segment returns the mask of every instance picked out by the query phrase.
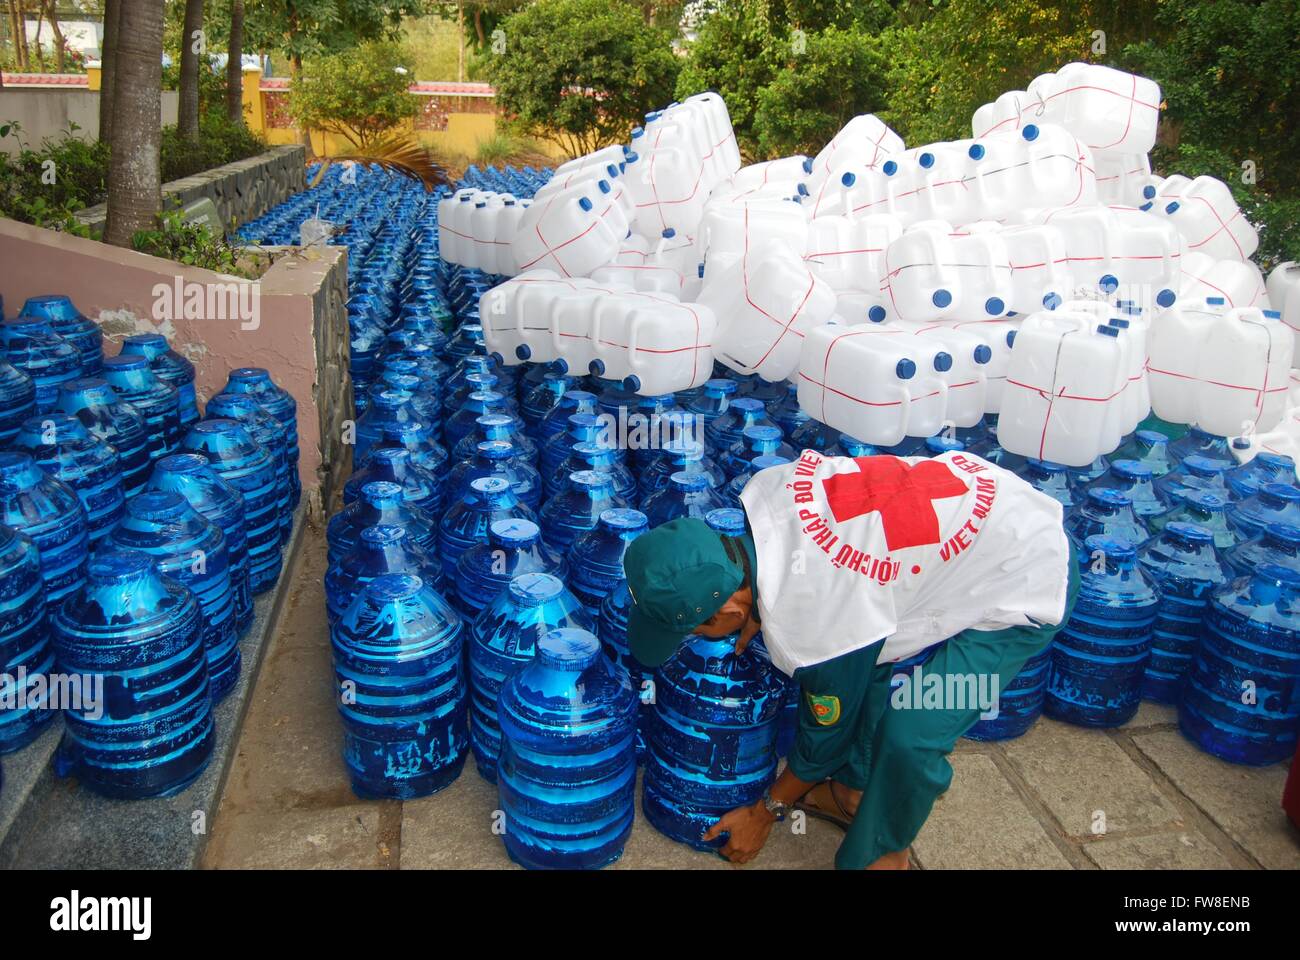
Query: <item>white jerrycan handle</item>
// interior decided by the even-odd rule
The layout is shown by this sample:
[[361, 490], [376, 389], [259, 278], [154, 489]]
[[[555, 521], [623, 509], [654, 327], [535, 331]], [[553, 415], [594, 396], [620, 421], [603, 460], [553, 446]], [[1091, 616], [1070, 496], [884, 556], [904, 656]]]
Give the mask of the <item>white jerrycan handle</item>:
[[605, 302], [597, 297], [592, 312], [592, 316], [590, 328], [590, 333], [592, 361], [589, 361], [589, 371], [591, 362], [601, 360], [602, 373], [605, 366], [603, 354], [604, 350], [601, 337], [602, 320], [604, 315], [603, 307]]
[[911, 395], [901, 384], [894, 384], [888, 393], [892, 393], [899, 399], [901, 412], [899, 428], [897, 434], [887, 443], [879, 444], [883, 446], [893, 446], [901, 443], [907, 435], [907, 431], [911, 418]]
[[634, 392], [639, 390], [640, 372], [644, 366], [638, 352], [639, 331], [643, 310], [648, 308], [639, 307], [630, 312], [627, 327], [627, 364], [632, 376], [637, 376], [638, 384]]

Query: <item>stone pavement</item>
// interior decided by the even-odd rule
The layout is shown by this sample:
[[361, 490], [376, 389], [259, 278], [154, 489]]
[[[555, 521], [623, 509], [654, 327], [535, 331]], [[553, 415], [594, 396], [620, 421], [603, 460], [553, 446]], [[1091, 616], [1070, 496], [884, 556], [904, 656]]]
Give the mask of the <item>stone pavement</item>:
[[[1131, 724], [1109, 732], [1086, 730], [1043, 719], [1022, 739], [994, 745], [962, 741], [952, 758], [955, 777], [914, 846], [914, 864], [924, 869], [971, 868], [1117, 869], [1136, 868], [1300, 868], [1300, 832], [1291, 827], [1278, 806], [1287, 767], [1249, 768], [1229, 765], [1200, 752], [1177, 732], [1174, 710], [1145, 703]], [[202, 863], [208, 868], [512, 868], [499, 837], [490, 831], [497, 792], [475, 773], [472, 758], [455, 784], [433, 797], [408, 802], [359, 800], [352, 794], [341, 758], [341, 725], [336, 712], [324, 607], [325, 546], [323, 532], [308, 528], [278, 629], [260, 677]], [[616, 868], [733, 869], [830, 867], [841, 834], [832, 826], [809, 819], [802, 834], [780, 827], [753, 865], [735, 868], [715, 855], [698, 853], [665, 838], [644, 822], [639, 810], [631, 839]]]

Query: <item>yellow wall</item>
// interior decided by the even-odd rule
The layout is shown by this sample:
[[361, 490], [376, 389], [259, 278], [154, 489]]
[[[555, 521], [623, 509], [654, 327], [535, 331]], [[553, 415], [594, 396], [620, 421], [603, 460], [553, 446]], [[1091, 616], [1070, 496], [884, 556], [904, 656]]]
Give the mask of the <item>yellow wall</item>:
[[[447, 117], [447, 129], [443, 131], [420, 130], [415, 132], [418, 140], [442, 157], [475, 157], [479, 144], [496, 134], [497, 118], [495, 113], [449, 113]], [[250, 128], [263, 134], [272, 146], [299, 142], [299, 133], [293, 128], [268, 127], [263, 93], [259, 90], [260, 72], [246, 71], [244, 75], [244, 96], [245, 114]], [[312, 151], [318, 156], [334, 156], [352, 150], [352, 144], [343, 137], [316, 132], [312, 136]], [[541, 153], [558, 160], [565, 156], [555, 145], [539, 141], [536, 146]], [[407, 121], [401, 126], [408, 131], [414, 130], [413, 122]]]

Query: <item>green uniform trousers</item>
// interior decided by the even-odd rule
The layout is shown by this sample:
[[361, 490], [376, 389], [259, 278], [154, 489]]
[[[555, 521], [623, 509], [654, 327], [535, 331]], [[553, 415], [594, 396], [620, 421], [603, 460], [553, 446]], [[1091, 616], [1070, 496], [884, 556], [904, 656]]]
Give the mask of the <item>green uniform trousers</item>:
[[[787, 763], [799, 779], [816, 783], [828, 777], [863, 792], [858, 811], [835, 858], [839, 869], [862, 869], [886, 854], [907, 849], [919, 833], [937, 798], [948, 788], [953, 774], [948, 758], [958, 739], [980, 718], [980, 705], [967, 696], [965, 706], [914, 706], [910, 689], [890, 686], [895, 664], [875, 662], [882, 643], [795, 671], [801, 687], [799, 730]], [[922, 669], [922, 674], [982, 679], [985, 691], [1002, 691], [1029, 659], [1048, 647], [1060, 625], [984, 631], [967, 630], [940, 645]], [[1072, 555], [1065, 623], [1078, 592], [1079, 572]]]

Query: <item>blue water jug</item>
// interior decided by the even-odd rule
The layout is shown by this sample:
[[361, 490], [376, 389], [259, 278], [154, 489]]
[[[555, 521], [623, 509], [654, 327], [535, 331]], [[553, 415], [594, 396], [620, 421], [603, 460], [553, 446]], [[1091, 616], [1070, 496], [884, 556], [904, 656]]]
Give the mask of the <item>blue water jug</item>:
[[458, 609], [471, 621], [492, 601], [501, 594], [511, 580], [526, 573], [549, 573], [564, 581], [569, 576], [569, 564], [564, 556], [543, 543], [538, 525], [530, 520], [512, 518], [494, 521], [489, 527], [487, 540], [475, 544], [460, 555], [456, 565], [453, 599]]
[[57, 409], [75, 416], [93, 436], [110, 444], [117, 452], [121, 469], [124, 495], [129, 499], [143, 490], [152, 468], [148, 446], [147, 426], [142, 415], [128, 404], [124, 403], [105, 380], [94, 378], [81, 378], [62, 384], [58, 392]]
[[394, 483], [383, 481], [375, 481], [362, 487], [358, 499], [331, 517], [327, 525], [328, 563], [335, 564], [354, 549], [363, 529], [380, 524], [391, 524], [407, 530], [415, 542], [431, 556], [438, 554], [438, 541], [435, 522], [422, 510], [404, 501], [401, 487]]
[[200, 418], [194, 385], [196, 373], [193, 363], [172, 349], [164, 336], [155, 333], [131, 335], [123, 340], [121, 350], [122, 354], [143, 356], [148, 360], [151, 368], [158, 378], [178, 391], [180, 425], [182, 432], [187, 431]]
[[45, 413], [55, 408], [59, 385], [82, 376], [82, 360], [80, 352], [56, 333], [47, 321], [39, 318], [21, 317], [0, 323], [0, 343], [6, 360], [13, 366], [22, 371], [32, 380], [35, 390], [36, 413]]
[[35, 385], [27, 374], [0, 358], [0, 448], [9, 447], [22, 424], [35, 410]]
[[49, 641], [44, 584], [37, 550], [31, 538], [5, 525], [0, 525], [0, 676], [0, 699], [7, 705], [0, 712], [0, 755], [13, 752], [33, 741], [58, 714], [49, 707], [49, 689], [44, 680], [54, 668], [54, 651]]
[[1270, 524], [1252, 539], [1242, 541], [1224, 551], [1223, 556], [1232, 569], [1234, 576], [1251, 575], [1258, 566], [1265, 563], [1274, 563], [1300, 572], [1300, 527], [1284, 524]]
[[417, 415], [410, 402], [411, 396], [410, 392], [388, 388], [385, 384], [372, 393], [366, 409], [356, 420], [354, 458], [357, 463], [363, 462], [371, 448], [380, 442], [386, 428], [390, 430], [400, 427], [408, 427], [415, 431], [421, 439], [432, 439], [432, 424]]
[[597, 471], [608, 475], [618, 496], [629, 502], [637, 500], [638, 484], [632, 472], [624, 463], [616, 450], [594, 441], [579, 441], [571, 445], [569, 454], [546, 479], [545, 488], [548, 498], [561, 494], [568, 484], [568, 478], [572, 473], [582, 471]]
[[122, 475], [116, 451], [104, 441], [94, 438], [77, 419], [68, 414], [56, 411], [28, 419], [15, 439], [14, 447], [30, 454], [41, 469], [75, 490], [86, 512], [88, 544], [90, 551], [124, 513], [126, 503], [122, 485]]
[[1100, 455], [1089, 464], [1081, 467], [1067, 467], [1066, 469], [1070, 484], [1076, 491], [1081, 491], [1087, 488], [1091, 483], [1107, 473], [1110, 468], [1110, 461], [1108, 457]]
[[597, 414], [579, 413], [568, 416], [564, 431], [550, 435], [540, 450], [539, 469], [545, 479], [551, 478], [571, 454], [575, 443], [595, 442], [607, 447], [621, 460], [625, 461], [626, 451], [612, 445], [612, 438], [604, 425], [609, 421], [603, 421]]
[[708, 423], [705, 429], [707, 443], [714, 455], [722, 455], [743, 438], [743, 433], [746, 428], [753, 426], [776, 426], [768, 417], [762, 402], [756, 398], [740, 396], [732, 400], [725, 411]]
[[742, 438], [733, 444], [719, 459], [719, 464], [730, 479], [748, 470], [751, 463], [755, 458], [762, 456], [777, 456], [793, 462], [798, 455], [792, 446], [782, 441], [779, 427], [773, 426], [760, 426], [746, 427], [742, 434]]
[[636, 728], [636, 754], [638, 763], [643, 762], [648, 749], [646, 739], [649, 726], [653, 718], [653, 671], [645, 669], [632, 654], [627, 639], [628, 612], [632, 602], [626, 580], [619, 580], [602, 601], [598, 621], [598, 636], [607, 655], [626, 670], [638, 695], [638, 704]]
[[498, 764], [500, 798], [505, 817], [504, 840], [509, 857], [528, 868], [597, 869], [618, 859], [630, 834], [634, 817], [636, 769], [634, 745], [635, 694], [627, 673], [603, 655], [596, 637], [587, 630], [566, 628], [551, 631], [539, 640], [537, 656], [508, 680], [501, 692], [499, 712], [502, 731], [502, 749]]
[[1246, 498], [1227, 504], [1226, 515], [1228, 522], [1240, 539], [1249, 539], [1257, 535], [1270, 523], [1280, 523], [1295, 526], [1300, 525], [1300, 488], [1290, 484], [1268, 482], [1264, 484]]
[[827, 455], [845, 455], [844, 452], [836, 450], [841, 438], [840, 432], [815, 419], [810, 419], [788, 436], [791, 446], [798, 450], [812, 449]]
[[359, 496], [361, 487], [370, 482], [379, 481], [393, 482], [402, 487], [404, 500], [433, 516], [441, 515], [442, 484], [437, 476], [414, 461], [410, 451], [403, 447], [379, 446], [372, 450], [343, 487], [343, 504], [354, 502]]
[[509, 483], [515, 496], [531, 510], [536, 511], [540, 505], [543, 489], [540, 475], [509, 441], [485, 441], [478, 444], [476, 451], [471, 457], [455, 465], [448, 474], [447, 489], [449, 499], [464, 496], [473, 480], [489, 476], [501, 477]]
[[251, 626], [254, 613], [247, 546], [247, 525], [243, 498], [240, 492], [220, 477], [211, 467], [206, 458], [198, 454], [173, 454], [158, 461], [146, 487], [150, 490], [180, 494], [200, 514], [219, 527], [225, 540], [230, 566], [230, 578], [234, 601], [237, 632], [242, 637]]
[[[875, 456], [879, 454], [879, 450], [874, 446], [851, 436], [847, 434], [841, 433], [837, 441], [826, 454], [830, 456], [846, 456], [852, 458]], [[803, 449], [796, 444], [792, 444], [797, 451]]]
[[716, 462], [705, 454], [705, 446], [702, 442], [677, 438], [666, 445], [638, 475], [638, 495], [640, 502], [667, 486], [670, 476], [677, 472], [701, 473], [708, 477], [711, 486], [721, 490], [727, 482], [727, 475]]
[[711, 511], [729, 506], [729, 502], [710, 486], [708, 479], [704, 474], [679, 472], [670, 476], [668, 486], [649, 497], [641, 506], [651, 528], [659, 526], [679, 517], [689, 516], [703, 519]]
[[1113, 455], [1118, 459], [1137, 461], [1150, 469], [1153, 478], [1157, 479], [1165, 475], [1176, 465], [1169, 452], [1169, 439], [1165, 434], [1150, 430], [1137, 430]]
[[1139, 549], [1138, 564], [1160, 591], [1150, 657], [1145, 670], [1143, 698], [1172, 705], [1177, 702], [1185, 675], [1200, 639], [1202, 618], [1211, 595], [1235, 575], [1215, 547], [1211, 532], [1194, 524], [1174, 522]]
[[362, 529], [350, 551], [328, 567], [324, 580], [327, 618], [331, 626], [337, 623], [366, 585], [379, 577], [389, 574], [404, 573], [418, 576], [436, 590], [442, 591], [441, 565], [415, 538], [407, 528], [389, 523], [380, 523]]
[[220, 393], [209, 399], [206, 406], [206, 416], [210, 419], [222, 418], [234, 420], [243, 424], [255, 441], [263, 445], [272, 456], [276, 467], [276, 493], [277, 513], [282, 543], [287, 544], [291, 536], [293, 520], [292, 486], [289, 476], [287, 435], [283, 424], [259, 405], [251, 395]]
[[241, 424], [231, 419], [202, 420], [191, 428], [181, 443], [182, 451], [204, 456], [217, 474], [241, 493], [244, 501], [250, 585], [253, 595], [259, 595], [273, 588], [281, 571], [281, 543], [274, 460], [266, 449], [255, 442]]
[[705, 382], [701, 391], [685, 405], [687, 412], [702, 418], [707, 435], [708, 425], [727, 410], [731, 399], [736, 395], [738, 385], [732, 380], [725, 378], [715, 378]]
[[211, 757], [215, 737], [203, 634], [203, 616], [189, 588], [158, 573], [152, 558], [136, 551], [104, 550], [90, 560], [85, 581], [51, 615], [51, 636], [60, 670], [89, 679], [102, 676], [103, 702], [64, 710], [67, 731], [56, 754], [56, 772], [76, 776], [82, 786], [104, 795], [126, 800], [177, 795], [202, 774]]
[[[553, 407], [542, 418], [537, 427], [537, 441], [544, 451], [548, 440], [557, 435], [567, 431], [571, 415], [579, 413], [594, 415], [598, 413], [596, 395], [588, 391], [571, 389], [565, 393]], [[543, 474], [547, 465], [544, 459], [542, 466]]]
[[275, 384], [266, 368], [242, 367], [231, 371], [222, 392], [249, 393], [256, 397], [263, 407], [283, 423], [288, 431], [288, 453], [290, 481], [293, 485], [292, 504], [295, 510], [300, 499], [301, 487], [298, 470], [299, 458], [299, 447], [297, 425], [297, 406], [295, 398], [286, 390]]
[[120, 549], [145, 553], [153, 559], [160, 573], [187, 586], [199, 604], [204, 621], [203, 640], [207, 654], [210, 689], [213, 704], [217, 703], [233, 688], [239, 677], [242, 661], [238, 641], [228, 548], [220, 528], [197, 512], [180, 493], [147, 491], [128, 503], [125, 517], [109, 532], [105, 544]]
[[547, 501], [540, 512], [540, 524], [544, 540], [557, 550], [566, 551], [579, 535], [596, 527], [600, 516], [605, 510], [628, 507], [627, 502], [617, 495], [610, 476], [596, 471], [579, 471], [570, 475], [568, 487]]
[[602, 600], [624, 578], [623, 557], [629, 544], [648, 530], [647, 517], [639, 511], [630, 509], [612, 509], [603, 511], [595, 528], [579, 536], [569, 550], [570, 570], [569, 588], [581, 601], [593, 620], [599, 618]]
[[787, 381], [784, 385], [786, 391], [781, 399], [769, 408], [769, 415], [781, 430], [784, 437], [789, 437], [811, 419], [808, 413], [801, 408], [798, 401], [798, 384], [792, 381]]
[[775, 774], [777, 722], [787, 692], [772, 670], [749, 650], [735, 654], [736, 634], [721, 639], [690, 635], [675, 655], [659, 668], [654, 678], [654, 713], [649, 731], [642, 809], [650, 823], [666, 836], [701, 850], [720, 848], [727, 842], [727, 834], [706, 843], [700, 836], [728, 811], [756, 802], [767, 788]]
[[81, 314], [68, 296], [54, 295], [28, 297], [18, 316], [45, 320], [55, 332], [78, 351], [84, 377], [96, 375], [102, 363], [102, 335], [99, 325]]
[[761, 456], [755, 458], [749, 465], [748, 469], [731, 479], [720, 492], [721, 496], [728, 506], [737, 508], [741, 506], [740, 496], [745, 487], [755, 474], [761, 470], [791, 462], [785, 458], [778, 456]]
[[468, 492], [450, 502], [437, 527], [437, 551], [440, 557], [444, 575], [449, 578], [453, 577], [457, 561], [462, 553], [475, 544], [487, 541], [490, 525], [497, 520], [522, 519], [537, 522], [537, 516], [516, 497], [508, 480], [500, 477], [481, 477], [470, 482]]
[[365, 586], [330, 632], [339, 708], [344, 728], [344, 758], [355, 795], [367, 799], [407, 799], [430, 795], [451, 784], [462, 771], [468, 751], [466, 708], [468, 687], [463, 668], [463, 621], [448, 602], [418, 575], [399, 573], [382, 575]]
[[747, 650], [767, 664], [775, 679], [784, 689], [780, 711], [777, 720], [777, 732], [775, 744], [775, 752], [778, 759], [787, 756], [794, 745], [797, 735], [800, 700], [800, 685], [792, 678], [787, 676], [771, 664], [770, 654], [760, 632], [751, 639]]
[[1204, 619], [1201, 640], [1188, 673], [1179, 707], [1179, 727], [1188, 738], [1214, 756], [1235, 763], [1262, 765], [1284, 761], [1293, 756], [1300, 727], [1300, 573], [1275, 564], [1262, 564], [1250, 578], [1240, 578], [1224, 586], [1214, 594]]
[[1223, 461], [1232, 464], [1235, 460], [1232, 455], [1228, 438], [1210, 433], [1192, 425], [1183, 436], [1169, 444], [1169, 455], [1172, 462], [1179, 463], [1190, 456], [1196, 456]]
[[457, 443], [476, 429], [476, 420], [484, 415], [497, 414], [513, 414], [506, 404], [504, 395], [494, 391], [476, 391], [467, 395], [458, 408], [447, 416], [443, 424], [443, 435], [445, 443], [449, 448], [454, 448]]
[[975, 741], [996, 741], [1012, 739], [1023, 735], [1037, 720], [1043, 711], [1052, 654], [1050, 645], [1040, 653], [1030, 658], [1016, 675], [1005, 686], [999, 695], [997, 717], [980, 718], [963, 736]]
[[1066, 466], [1058, 463], [1028, 458], [1017, 474], [1037, 490], [1057, 500], [1067, 511], [1082, 499], [1071, 488]]
[[1137, 563], [1135, 548], [1127, 542], [1103, 536], [1088, 537], [1078, 559], [1081, 571], [1080, 589], [1071, 617], [1055, 636], [1045, 709], [1048, 716], [1080, 725], [1096, 727], [1117, 727], [1131, 718], [1139, 706], [1159, 602], [1158, 590]]
[[517, 575], [479, 614], [470, 628], [471, 740], [478, 772], [490, 782], [496, 782], [501, 736], [499, 722], [498, 702], [502, 687], [508, 678], [535, 657], [538, 640], [553, 629], [568, 627], [592, 630], [595, 624], [581, 603], [555, 575], [534, 572]]
[[1250, 461], [1231, 468], [1225, 474], [1225, 481], [1233, 498], [1237, 500], [1244, 499], [1256, 493], [1264, 485], [1270, 483], [1280, 483], [1293, 486], [1297, 483], [1295, 463], [1291, 457], [1260, 450]]
[[425, 425], [416, 423], [386, 425], [381, 429], [379, 441], [374, 445], [374, 449], [388, 447], [405, 449], [410, 452], [412, 461], [437, 477], [442, 486], [445, 501], [445, 478], [451, 466], [447, 450], [435, 441]]
[[1179, 496], [1176, 505], [1169, 512], [1152, 518], [1151, 527], [1156, 533], [1175, 522], [1188, 522], [1204, 527], [1212, 534], [1216, 547], [1223, 551], [1231, 547], [1240, 539], [1229, 524], [1226, 512], [1228, 501], [1223, 495], [1203, 490], [1184, 490]]
[[104, 359], [102, 375], [122, 400], [134, 407], [145, 419], [150, 460], [154, 461], [176, 450], [180, 437], [179, 395], [176, 389], [163, 382], [155, 375], [144, 357], [118, 354]]
[[1148, 523], [1151, 518], [1167, 512], [1173, 505], [1161, 497], [1156, 490], [1150, 468], [1138, 461], [1118, 459], [1112, 460], [1110, 470], [1089, 485], [1087, 489], [1115, 489], [1127, 495], [1130, 499], [1134, 513], [1141, 522]]
[[541, 421], [548, 412], [557, 405], [561, 397], [571, 389], [575, 389], [576, 381], [573, 377], [552, 371], [547, 371], [543, 376], [542, 381], [531, 387], [521, 399], [520, 406], [520, 415], [524, 423], [526, 432], [535, 439], [538, 435]]
[[30, 537], [38, 550], [48, 606], [53, 609], [84, 581], [88, 547], [87, 521], [85, 510], [76, 492], [66, 484], [46, 474], [26, 452], [0, 452], [0, 522]]
[[1230, 465], [1227, 461], [1213, 459], [1194, 454], [1183, 460], [1167, 474], [1155, 481], [1156, 490], [1170, 505], [1176, 505], [1179, 496], [1190, 490], [1204, 490], [1222, 497], [1227, 501], [1231, 495], [1226, 483], [1225, 474]]
[[509, 441], [525, 460], [536, 467], [539, 462], [540, 449], [536, 441], [524, 433], [520, 419], [508, 413], [486, 414], [476, 419], [474, 430], [459, 441], [451, 450], [451, 462], [458, 463], [473, 455], [479, 443], [487, 441]]
[[1083, 502], [1077, 504], [1066, 516], [1064, 522], [1065, 531], [1076, 546], [1081, 546], [1089, 536], [1102, 535], [1124, 540], [1137, 549], [1150, 535], [1146, 525], [1139, 520], [1134, 513], [1131, 500], [1126, 493], [1110, 488], [1095, 488], [1087, 491]]
[[751, 397], [763, 403], [770, 415], [787, 395], [787, 384], [783, 381], [769, 381], [757, 374], [737, 377], [739, 397]]

